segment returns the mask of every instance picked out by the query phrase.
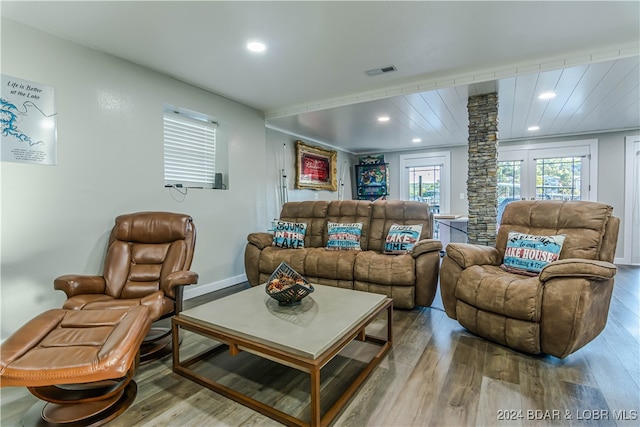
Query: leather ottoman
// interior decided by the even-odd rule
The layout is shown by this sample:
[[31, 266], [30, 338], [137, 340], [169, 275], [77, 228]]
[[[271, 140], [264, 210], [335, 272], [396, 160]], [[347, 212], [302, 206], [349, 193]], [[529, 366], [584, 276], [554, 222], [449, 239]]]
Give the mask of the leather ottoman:
[[53, 309], [36, 316], [7, 339], [0, 347], [0, 386], [26, 386], [32, 394], [48, 403], [41, 410], [33, 408], [27, 413], [27, 417], [35, 415], [31, 412], [38, 411], [37, 424], [100, 425], [111, 420], [123, 412], [135, 399], [137, 388], [133, 378], [139, 362], [140, 345], [151, 326], [147, 306], [138, 306], [126, 309], [82, 310]]

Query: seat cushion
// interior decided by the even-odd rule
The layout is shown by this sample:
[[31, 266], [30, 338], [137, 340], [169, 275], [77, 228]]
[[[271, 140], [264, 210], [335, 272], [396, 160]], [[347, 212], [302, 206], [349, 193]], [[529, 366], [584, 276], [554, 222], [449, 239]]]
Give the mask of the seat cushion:
[[383, 285], [404, 286], [415, 286], [416, 281], [415, 268], [415, 260], [410, 254], [396, 255], [387, 255], [372, 251], [358, 252], [355, 262], [354, 277], [357, 281]]
[[115, 298], [102, 294], [82, 294], [71, 297], [65, 301], [62, 308], [69, 310], [93, 310], [116, 309], [130, 309], [130, 308], [143, 305], [148, 307], [149, 311], [149, 317], [154, 321], [174, 311], [175, 302], [170, 298], [165, 296], [161, 291], [157, 291], [152, 294], [142, 298], [135, 298], [125, 299]]
[[20, 386], [35, 387], [53, 385], [85, 383], [119, 378], [125, 375], [134, 362], [140, 346], [151, 325], [147, 308], [142, 306], [125, 309], [93, 310], [75, 310], [55, 309], [44, 312], [28, 322], [3, 343], [0, 354], [0, 375], [3, 386]]
[[359, 251], [348, 250], [342, 251], [329, 250], [324, 248], [308, 248], [304, 263], [304, 268], [305, 274], [309, 277], [319, 277], [327, 279], [353, 281], [354, 262]]
[[538, 277], [529, 277], [507, 272], [496, 266], [483, 265], [469, 267], [462, 272], [458, 281], [455, 293], [456, 298], [477, 309], [511, 318], [534, 322], [540, 322], [543, 289]]

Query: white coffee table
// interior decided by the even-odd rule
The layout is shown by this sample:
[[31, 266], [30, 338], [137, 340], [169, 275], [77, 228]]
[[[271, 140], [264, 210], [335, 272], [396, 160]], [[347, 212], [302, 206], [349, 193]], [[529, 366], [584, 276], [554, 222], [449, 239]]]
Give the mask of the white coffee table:
[[[383, 295], [314, 284], [315, 292], [303, 299], [300, 305], [291, 307], [279, 306], [277, 301], [266, 295], [263, 284], [250, 289], [183, 311], [172, 319], [173, 343], [180, 343], [180, 329], [188, 330], [226, 344], [232, 356], [245, 351], [310, 374], [310, 397], [311, 419], [307, 421], [295, 417], [203, 376], [190, 369], [191, 365], [220, 351], [220, 345], [183, 361], [180, 360], [180, 346], [174, 345], [173, 353], [173, 371], [261, 413], [287, 425], [308, 426], [327, 425], [333, 420], [362, 383], [392, 347], [392, 300]], [[355, 339], [372, 342], [380, 346], [376, 354], [333, 405], [324, 414], [320, 414], [320, 370], [348, 344]], [[387, 337], [375, 337], [365, 334], [365, 327], [387, 310]]]

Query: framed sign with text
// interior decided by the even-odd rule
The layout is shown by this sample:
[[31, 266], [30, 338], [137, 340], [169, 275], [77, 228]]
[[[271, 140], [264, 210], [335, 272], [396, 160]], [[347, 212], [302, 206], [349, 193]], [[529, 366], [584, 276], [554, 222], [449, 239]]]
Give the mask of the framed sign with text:
[[47, 85], [3, 74], [1, 76], [2, 94], [0, 100], [1, 147], [0, 158], [3, 162], [13, 162], [46, 165], [57, 165], [57, 115], [54, 100], [54, 88]]
[[336, 165], [337, 159], [337, 152], [307, 145], [300, 141], [296, 141], [296, 176], [295, 189], [302, 189], [325, 190], [337, 191], [337, 169]]

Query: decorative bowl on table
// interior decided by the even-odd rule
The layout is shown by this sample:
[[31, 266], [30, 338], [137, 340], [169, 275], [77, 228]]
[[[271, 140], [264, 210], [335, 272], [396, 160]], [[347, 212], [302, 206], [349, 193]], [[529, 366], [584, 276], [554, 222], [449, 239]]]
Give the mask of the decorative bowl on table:
[[300, 304], [302, 299], [314, 291], [313, 286], [302, 276], [283, 261], [274, 272], [270, 276], [265, 288], [267, 294], [278, 301], [279, 305], [288, 306]]

